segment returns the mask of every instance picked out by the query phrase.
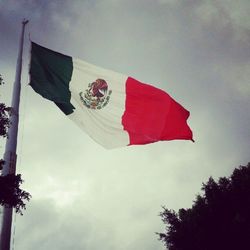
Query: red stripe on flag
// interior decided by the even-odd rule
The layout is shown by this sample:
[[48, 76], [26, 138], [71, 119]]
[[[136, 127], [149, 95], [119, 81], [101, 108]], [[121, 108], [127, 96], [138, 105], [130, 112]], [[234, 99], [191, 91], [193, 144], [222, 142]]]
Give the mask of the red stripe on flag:
[[178, 103], [165, 92], [162, 90], [147, 84], [142, 83], [130, 77], [126, 80], [126, 96], [125, 111], [122, 118], [122, 122], [124, 129], [128, 132], [130, 140], [130, 145], [135, 144], [145, 144], [163, 140], [172, 140], [177, 139], [192, 140], [192, 132], [187, 124], [187, 120], [189, 116], [189, 112]]

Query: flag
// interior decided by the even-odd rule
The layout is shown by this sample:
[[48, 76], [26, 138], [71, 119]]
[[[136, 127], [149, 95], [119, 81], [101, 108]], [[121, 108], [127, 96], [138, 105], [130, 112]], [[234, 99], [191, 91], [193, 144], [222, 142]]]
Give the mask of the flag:
[[55, 103], [61, 111], [73, 121], [98, 143], [107, 148], [114, 148], [129, 145], [133, 145], [146, 144], [160, 141], [180, 139], [185, 140], [192, 140], [192, 132], [187, 123], [189, 112], [164, 91], [151, 85], [140, 82], [132, 77], [99, 67], [84, 61], [56, 52], [32, 42], [30, 68], [30, 84], [33, 89], [43, 97]]

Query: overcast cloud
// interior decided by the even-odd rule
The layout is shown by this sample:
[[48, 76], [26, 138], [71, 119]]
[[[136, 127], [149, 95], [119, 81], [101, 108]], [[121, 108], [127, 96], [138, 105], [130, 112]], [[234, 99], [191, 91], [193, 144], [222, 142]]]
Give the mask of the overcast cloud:
[[[72, 249], [97, 250], [163, 250], [164, 246], [157, 239], [155, 232], [163, 230], [164, 226], [158, 215], [162, 205], [175, 209], [190, 207], [201, 186], [210, 177], [229, 176], [234, 168], [250, 161], [249, 153], [250, 143], [250, 20], [250, 0], [235, 1], [231, 0], [164, 0], [152, 1], [148, 0], [126, 1], [117, 0], [87, 1], [83, 0], [65, 1], [0, 0], [0, 72], [5, 79], [6, 85], [1, 88], [1, 100], [10, 103], [22, 17], [31, 20], [27, 28], [23, 62], [22, 91], [17, 172], [22, 174], [25, 181], [23, 188], [29, 191], [33, 197], [29, 203], [23, 217], [16, 215], [14, 243], [14, 250]], [[134, 146], [111, 150], [106, 150], [94, 142], [74, 124], [52, 103], [38, 96], [28, 85], [29, 32], [32, 40], [46, 47], [134, 77], [142, 81], [150, 83], [165, 90], [191, 112], [189, 122], [194, 134], [195, 143], [184, 141], [160, 142], [143, 146]], [[0, 154], [4, 152], [4, 141], [1, 141]]]

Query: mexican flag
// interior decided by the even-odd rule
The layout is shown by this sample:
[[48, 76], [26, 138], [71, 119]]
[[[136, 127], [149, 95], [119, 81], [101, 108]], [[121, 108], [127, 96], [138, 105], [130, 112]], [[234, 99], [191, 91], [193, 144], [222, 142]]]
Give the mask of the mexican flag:
[[84, 61], [70, 57], [41, 46], [32, 41], [30, 69], [30, 84], [33, 89], [42, 96], [47, 99], [54, 102], [61, 110], [66, 115], [99, 144], [106, 148], [114, 148], [129, 145], [153, 143], [153, 142], [160, 141], [180, 139], [185, 140], [192, 140], [192, 132], [187, 123], [189, 112], [164, 91], [151, 85], [140, 82], [132, 77], [99, 67]]

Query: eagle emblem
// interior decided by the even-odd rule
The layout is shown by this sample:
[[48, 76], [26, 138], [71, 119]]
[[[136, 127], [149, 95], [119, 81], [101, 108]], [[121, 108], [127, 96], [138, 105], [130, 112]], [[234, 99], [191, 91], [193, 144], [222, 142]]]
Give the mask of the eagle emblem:
[[79, 93], [80, 99], [84, 105], [88, 108], [93, 109], [101, 109], [107, 105], [110, 99], [110, 96], [112, 92], [112, 90], [108, 90], [108, 85], [106, 81], [102, 79], [97, 79], [97, 80], [93, 82], [88, 84], [88, 88], [86, 89], [84, 93], [82, 92]]

